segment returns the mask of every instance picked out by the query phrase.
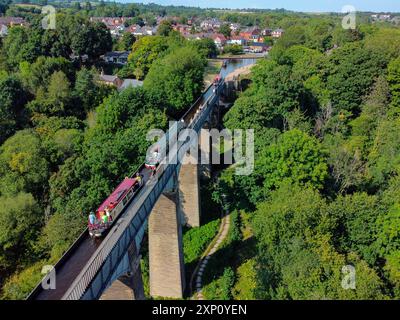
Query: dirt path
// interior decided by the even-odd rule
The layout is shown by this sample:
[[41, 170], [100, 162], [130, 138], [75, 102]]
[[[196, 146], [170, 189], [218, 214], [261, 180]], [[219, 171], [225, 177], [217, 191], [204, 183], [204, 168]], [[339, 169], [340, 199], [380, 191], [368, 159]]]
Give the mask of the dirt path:
[[230, 223], [230, 217], [229, 212], [227, 209], [222, 218], [220, 227], [217, 235], [212, 241], [205, 251], [194, 272], [193, 273], [191, 281], [192, 289], [194, 293], [191, 299], [204, 300], [202, 292], [202, 280], [204, 272], [209, 260], [212, 256], [218, 249], [221, 244], [226, 238], [228, 234]]

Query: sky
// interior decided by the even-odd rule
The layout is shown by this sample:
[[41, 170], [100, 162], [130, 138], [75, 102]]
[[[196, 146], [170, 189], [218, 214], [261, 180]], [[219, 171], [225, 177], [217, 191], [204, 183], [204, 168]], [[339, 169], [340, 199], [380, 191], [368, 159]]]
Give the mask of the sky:
[[358, 11], [389, 12], [400, 12], [400, 0], [277, 0], [273, 1], [269, 0], [149, 0], [118, 0], [121, 2], [155, 3], [163, 5], [182, 5], [199, 7], [220, 8], [229, 8], [233, 9], [240, 8], [249, 8], [270, 9], [283, 8], [289, 10], [307, 12], [341, 12], [343, 7], [347, 5], [352, 5]]

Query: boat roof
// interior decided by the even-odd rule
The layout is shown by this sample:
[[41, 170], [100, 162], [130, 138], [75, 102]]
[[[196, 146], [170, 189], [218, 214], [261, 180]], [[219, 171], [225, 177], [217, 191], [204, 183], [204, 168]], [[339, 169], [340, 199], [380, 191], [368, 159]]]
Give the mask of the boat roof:
[[136, 183], [136, 179], [134, 178], [125, 178], [112, 193], [99, 207], [96, 211], [104, 211], [107, 206], [111, 203], [118, 203], [129, 189]]

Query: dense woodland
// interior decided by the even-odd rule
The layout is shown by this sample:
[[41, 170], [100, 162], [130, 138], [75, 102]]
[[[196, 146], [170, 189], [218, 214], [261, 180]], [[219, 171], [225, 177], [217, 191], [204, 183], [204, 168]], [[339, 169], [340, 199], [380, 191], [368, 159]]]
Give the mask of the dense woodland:
[[[235, 272], [245, 290], [237, 297], [265, 299], [398, 299], [400, 295], [400, 47], [400, 29], [374, 25], [359, 25], [358, 29], [350, 31], [334, 29], [330, 22], [322, 19], [306, 22], [302, 20], [292, 25], [273, 48], [268, 59], [259, 62], [252, 70], [252, 84], [236, 101], [224, 118], [226, 128], [255, 128], [255, 172], [249, 176], [236, 176], [231, 168], [223, 172], [218, 192], [230, 195], [232, 209], [242, 210], [248, 215], [255, 239], [254, 255], [245, 259]], [[354, 265], [356, 273], [356, 290], [346, 290], [341, 287], [342, 269], [346, 265]], [[234, 274], [227, 271], [220, 278], [220, 292]], [[240, 242], [235, 249], [240, 251]]]
[[[40, 29], [40, 10], [34, 7], [18, 7], [0, 0], [0, 12], [10, 16], [24, 16], [30, 23], [29, 28], [13, 27], [1, 42], [0, 65], [0, 228], [0, 274], [1, 296], [5, 299], [23, 299], [41, 278], [41, 266], [56, 262], [85, 226], [87, 213], [97, 205], [123, 177], [131, 173], [142, 163], [148, 144], [144, 138], [150, 128], [166, 128], [169, 119], [178, 117], [202, 91], [206, 58], [215, 54], [215, 47], [211, 41], [188, 42], [176, 33], [164, 28], [155, 36], [136, 39], [125, 36], [116, 42], [102, 24], [89, 22], [89, 16], [131, 16], [148, 23], [158, 15], [180, 15], [183, 20], [194, 15], [220, 18], [248, 26], [255, 25], [286, 28], [284, 36], [276, 42], [268, 58], [260, 60], [252, 70], [250, 86], [239, 97], [224, 117], [225, 128], [255, 128], [255, 172], [249, 176], [235, 176], [232, 168], [224, 170], [212, 195], [220, 202], [222, 193], [228, 194], [234, 228], [215, 268], [222, 267], [221, 275], [211, 281], [210, 297], [223, 299], [399, 299], [400, 292], [400, 30], [388, 24], [371, 24], [366, 15], [360, 16], [357, 30], [343, 30], [340, 26], [341, 18], [335, 14], [315, 16], [282, 11], [260, 12], [244, 14], [187, 8], [97, 3], [71, 3], [58, 10], [56, 31]], [[132, 50], [128, 64], [120, 73], [144, 80], [144, 87], [118, 91], [97, 81], [101, 68], [97, 58], [113, 47]], [[345, 290], [341, 287], [342, 267], [349, 264], [356, 267], [356, 290]], [[206, 231], [195, 231], [186, 237], [207, 239], [207, 230], [217, 230], [217, 224], [213, 221]], [[191, 259], [207, 245], [203, 240], [201, 249], [186, 246], [185, 255]], [[238, 230], [240, 223], [252, 240], [245, 243]], [[236, 259], [244, 247], [247, 252], [245, 260]], [[229, 262], [233, 256], [236, 264], [224, 266], [222, 261]]]
[[2, 296], [7, 299], [24, 298], [42, 277], [41, 272], [42, 265], [56, 262], [85, 227], [88, 212], [96, 207], [126, 175], [132, 174], [143, 161], [150, 142], [146, 142], [146, 135], [150, 128], [167, 129], [168, 119], [174, 119], [198, 97], [203, 88], [203, 77], [208, 51], [202, 43], [190, 44], [178, 35], [146, 37], [139, 40], [129, 60], [133, 71], [141, 67], [141, 76], [146, 78], [143, 87], [127, 89], [121, 92], [98, 81], [101, 68], [97, 64], [99, 56], [110, 50], [113, 44], [110, 34], [103, 24], [89, 22], [86, 14], [74, 15], [67, 11], [57, 14], [57, 30], [43, 30], [40, 26], [41, 15], [33, 14], [30, 27], [12, 27], [1, 43], [0, 70], [0, 199], [2, 205], [0, 211], [0, 281], [3, 285]]

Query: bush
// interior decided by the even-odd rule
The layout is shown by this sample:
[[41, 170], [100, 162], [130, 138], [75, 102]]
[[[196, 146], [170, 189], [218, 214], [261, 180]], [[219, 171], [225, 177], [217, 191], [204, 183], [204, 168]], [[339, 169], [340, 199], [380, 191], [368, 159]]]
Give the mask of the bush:
[[241, 240], [242, 238], [240, 227], [240, 220], [239, 213], [238, 211], [234, 211], [231, 215], [231, 228], [229, 234], [228, 242], [231, 243], [233, 243]]
[[246, 261], [237, 268], [237, 280], [233, 290], [233, 296], [235, 300], [252, 300], [256, 299], [255, 292], [257, 288], [257, 282], [256, 263], [254, 258]]
[[43, 261], [41, 261], [36, 263], [30, 267], [15, 275], [8, 279], [4, 285], [3, 290], [2, 299], [11, 300], [24, 300], [27, 296], [40, 281], [44, 276], [41, 272], [42, 267], [47, 264]]
[[239, 45], [235, 44], [231, 45], [228, 45], [224, 47], [224, 53], [229, 53], [233, 55], [238, 55], [242, 53], [243, 51], [243, 47]]
[[197, 228], [193, 228], [188, 230], [183, 236], [184, 252], [184, 260], [186, 264], [190, 263], [200, 258], [200, 257], [212, 239], [214, 238], [218, 231], [220, 221], [221, 220], [217, 219]]
[[226, 267], [221, 277], [213, 281], [208, 285], [204, 289], [204, 293], [207, 299], [214, 300], [232, 300], [232, 289], [234, 285], [235, 281], [235, 276], [234, 272], [231, 267]]
[[228, 267], [224, 269], [224, 273], [220, 279], [220, 283], [221, 299], [225, 300], [229, 300], [232, 299], [232, 289], [235, 282], [235, 274], [232, 268]]

